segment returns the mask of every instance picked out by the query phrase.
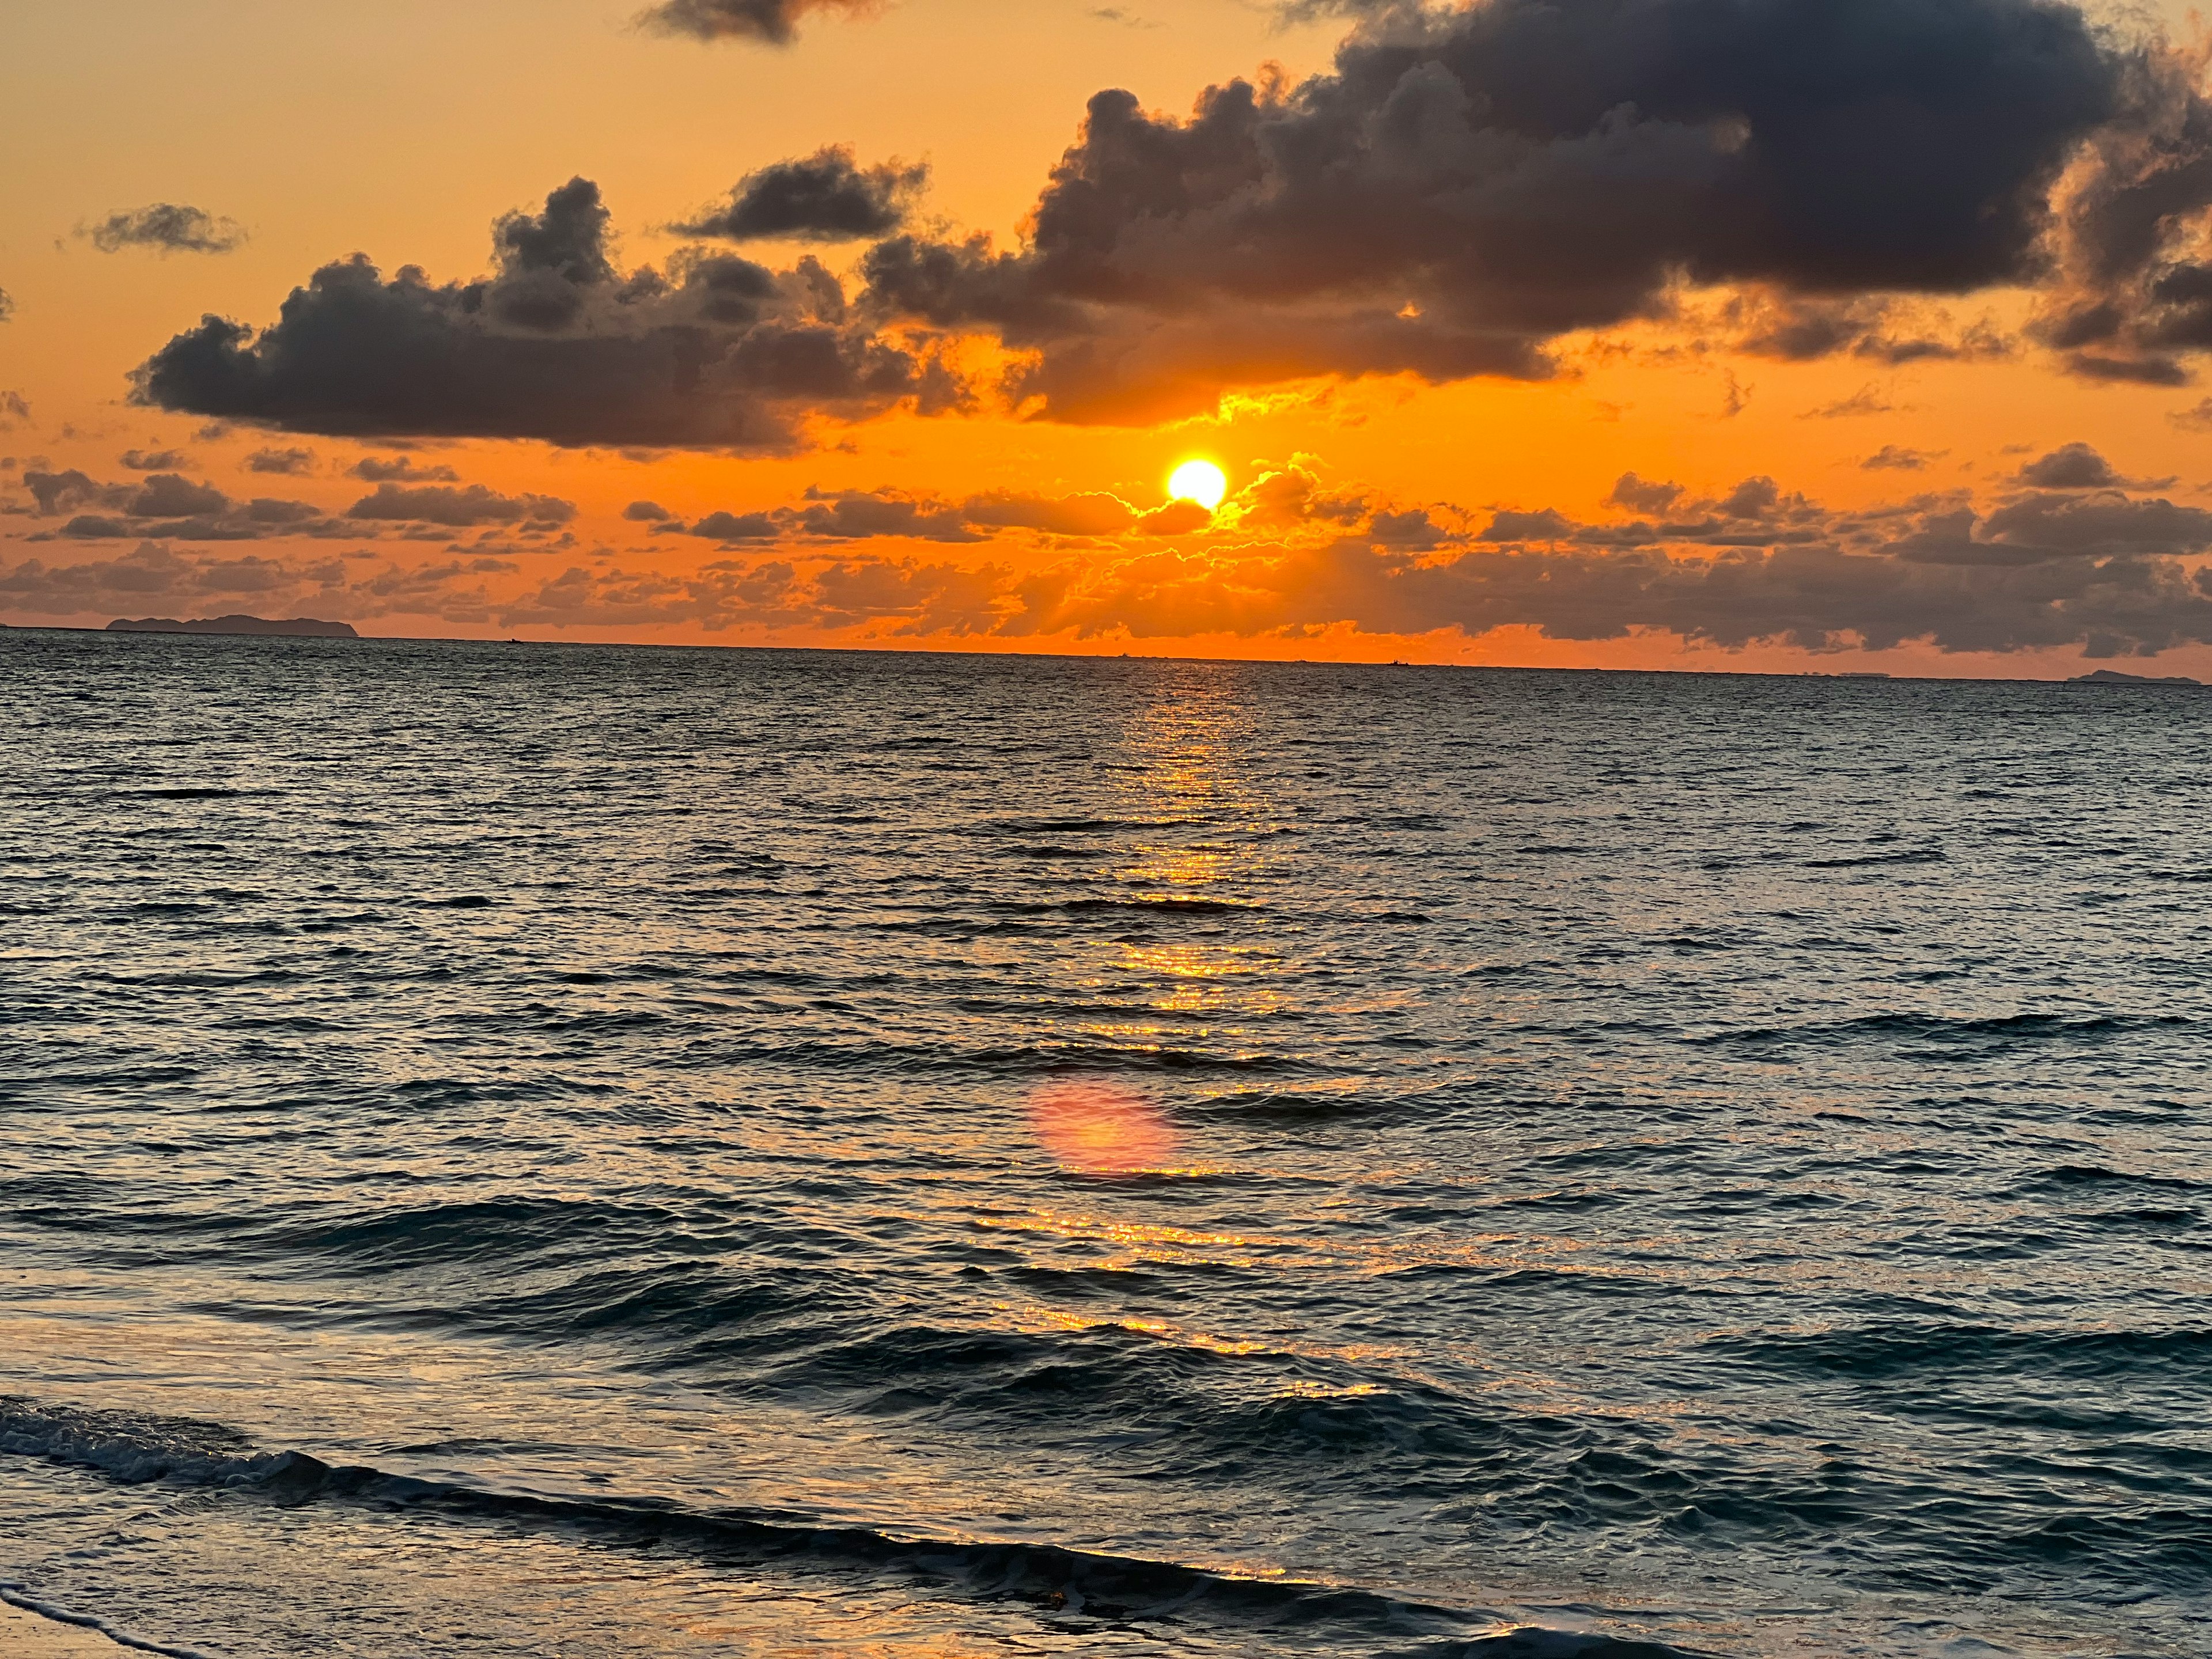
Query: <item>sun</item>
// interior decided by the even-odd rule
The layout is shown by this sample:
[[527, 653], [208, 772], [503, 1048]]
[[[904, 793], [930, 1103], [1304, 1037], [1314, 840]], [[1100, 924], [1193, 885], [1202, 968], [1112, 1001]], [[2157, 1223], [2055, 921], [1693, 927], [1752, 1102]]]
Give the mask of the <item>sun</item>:
[[1171, 499], [1193, 501], [1210, 512], [1217, 508], [1227, 494], [1227, 476], [1218, 465], [1203, 459], [1192, 459], [1177, 465], [1169, 479], [1168, 489]]

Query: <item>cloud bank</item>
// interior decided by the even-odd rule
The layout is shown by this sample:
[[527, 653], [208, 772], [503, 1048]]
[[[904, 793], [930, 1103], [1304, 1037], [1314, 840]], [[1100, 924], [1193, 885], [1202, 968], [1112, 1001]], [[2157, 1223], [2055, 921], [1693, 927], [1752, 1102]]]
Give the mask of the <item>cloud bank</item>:
[[[1030, 641], [1228, 636], [1290, 643], [1344, 627], [1378, 637], [1523, 628], [1555, 640], [1597, 642], [1646, 634], [1724, 651], [1765, 644], [1837, 653], [1923, 642], [1949, 653], [2077, 649], [2096, 657], [2147, 656], [2183, 644], [2212, 644], [2212, 512], [2093, 478], [2120, 476], [2095, 450], [2071, 444], [2032, 459], [2018, 479], [1983, 500], [1949, 491], [1855, 511], [1833, 509], [1758, 476], [1709, 495], [1630, 472], [1592, 514], [1541, 505], [1468, 512], [1328, 485], [1304, 458], [1263, 470], [1212, 518], [1188, 505], [1174, 522], [1111, 496], [811, 490], [781, 506], [683, 519], [649, 501], [633, 502], [623, 517], [659, 535], [715, 544], [696, 568], [639, 569], [614, 552], [543, 575], [479, 545], [405, 569], [374, 553], [178, 551], [168, 513], [229, 523], [252, 509], [179, 476], [108, 486], [77, 472], [25, 475], [41, 514], [112, 520], [113, 528], [63, 530], [61, 540], [135, 540], [132, 551], [57, 563], [35, 556], [0, 571], [0, 605], [35, 615], [129, 611], [249, 595], [356, 621], [402, 612], [459, 623], [611, 629], [781, 629], [894, 638]], [[465, 524], [541, 537], [571, 514], [565, 501], [387, 482], [331, 524], [369, 533], [388, 511], [442, 535]]]
[[[855, 295], [816, 262], [782, 272], [698, 249], [625, 276], [613, 267], [597, 188], [580, 179], [496, 228], [494, 276], [439, 286], [410, 266], [388, 281], [361, 255], [318, 270], [264, 334], [210, 317], [142, 367], [140, 396], [161, 406], [334, 434], [533, 436], [557, 442], [789, 450], [810, 418], [866, 419], [909, 399], [940, 410], [973, 401], [921, 336], [985, 335], [1012, 354], [1001, 392], [1025, 414], [1066, 422], [1141, 423], [1212, 410], [1224, 392], [1318, 376], [1544, 377], [1558, 373], [1562, 337], [1674, 315], [1700, 289], [1735, 295], [1721, 319], [1736, 349], [1797, 360], [1847, 352], [1889, 365], [2012, 350], [1987, 327], [1954, 328], [1927, 310], [1946, 298], [2022, 288], [2039, 296], [2031, 337], [2082, 376], [2176, 385], [2212, 342], [2212, 264], [2195, 253], [2212, 199], [2212, 120], [2195, 61], [2154, 40], [2096, 26], [2069, 0], [1486, 0], [1459, 9], [1328, 3], [1355, 21], [1327, 73], [1213, 85], [1185, 119], [1146, 111], [1127, 90], [1097, 94], [1012, 251], [907, 227], [921, 168], [860, 165], [841, 147], [760, 169], [680, 229], [708, 238], [872, 239]], [[675, 0], [644, 14], [647, 27], [698, 38], [785, 41], [808, 13], [864, 9], [848, 0]]]
[[541, 214], [512, 213], [494, 225], [495, 275], [476, 283], [434, 284], [418, 267], [402, 267], [389, 281], [362, 254], [325, 265], [283, 303], [277, 323], [259, 333], [217, 316], [175, 337], [133, 373], [136, 403], [305, 432], [358, 437], [422, 435], [537, 438], [559, 444], [712, 447], [738, 452], [785, 453], [801, 447], [803, 423], [814, 416], [856, 420], [904, 403], [945, 408], [965, 396], [957, 380], [927, 353], [898, 343], [850, 314], [842, 283], [814, 259], [779, 273], [733, 255], [687, 249], [660, 269], [616, 270], [598, 186], [579, 177], [550, 195]]

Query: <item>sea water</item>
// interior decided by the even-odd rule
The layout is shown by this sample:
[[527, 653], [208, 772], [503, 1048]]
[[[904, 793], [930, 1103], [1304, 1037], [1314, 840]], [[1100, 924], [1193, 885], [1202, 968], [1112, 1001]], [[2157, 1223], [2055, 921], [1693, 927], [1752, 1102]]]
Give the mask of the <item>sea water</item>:
[[1591, 1655], [2160, 1655], [2212, 1650], [2211, 695], [2171, 688], [12, 633], [0, 650], [0, 1587], [164, 1650], [210, 1656]]

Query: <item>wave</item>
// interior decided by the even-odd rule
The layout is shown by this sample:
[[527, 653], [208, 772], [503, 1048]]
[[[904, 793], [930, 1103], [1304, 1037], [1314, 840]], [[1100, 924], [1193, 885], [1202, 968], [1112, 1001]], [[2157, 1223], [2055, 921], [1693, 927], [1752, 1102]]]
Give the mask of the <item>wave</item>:
[[153, 1642], [120, 1629], [100, 1616], [70, 1610], [28, 1594], [18, 1581], [0, 1580], [0, 1601], [61, 1624], [94, 1631], [124, 1649], [166, 1656], [172, 1659], [216, 1659], [200, 1650]]
[[2095, 1041], [2124, 1035], [2187, 1026], [2196, 1023], [2185, 1015], [2071, 1015], [2024, 1012], [2003, 1016], [1963, 1018], [1893, 1012], [1790, 1027], [1764, 1026], [1699, 1034], [1685, 1039], [1695, 1046], [1838, 1042], [1865, 1037], [1893, 1036], [1942, 1042], [2033, 1041]]
[[[1245, 1630], [1335, 1632], [1365, 1641], [1375, 1659], [1700, 1659], [1696, 1651], [1656, 1643], [1505, 1621], [1486, 1613], [1421, 1601], [1361, 1587], [1302, 1580], [1247, 1577], [1175, 1562], [1036, 1543], [939, 1537], [733, 1510], [702, 1511], [665, 1501], [525, 1493], [389, 1473], [366, 1465], [335, 1466], [300, 1450], [262, 1451], [239, 1432], [211, 1421], [46, 1405], [22, 1396], [0, 1396], [0, 1452], [93, 1469], [118, 1481], [219, 1490], [293, 1509], [324, 1502], [512, 1527], [536, 1524], [584, 1531], [611, 1543], [692, 1549], [717, 1565], [759, 1570], [786, 1563], [898, 1576], [917, 1585], [991, 1601], [1017, 1601], [1132, 1621]], [[51, 1607], [12, 1582], [0, 1586], [7, 1600], [46, 1615], [117, 1635], [99, 1618]], [[118, 1636], [127, 1645], [183, 1659], [205, 1659], [192, 1650]]]

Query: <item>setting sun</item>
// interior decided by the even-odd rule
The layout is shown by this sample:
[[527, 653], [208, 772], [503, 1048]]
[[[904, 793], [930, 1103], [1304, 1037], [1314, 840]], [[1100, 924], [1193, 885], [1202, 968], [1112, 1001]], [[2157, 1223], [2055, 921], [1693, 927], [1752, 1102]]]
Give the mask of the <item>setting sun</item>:
[[1171, 499], [1193, 501], [1210, 511], [1216, 509], [1227, 495], [1227, 478], [1222, 468], [1212, 462], [1199, 458], [1184, 461], [1174, 470], [1168, 483]]

